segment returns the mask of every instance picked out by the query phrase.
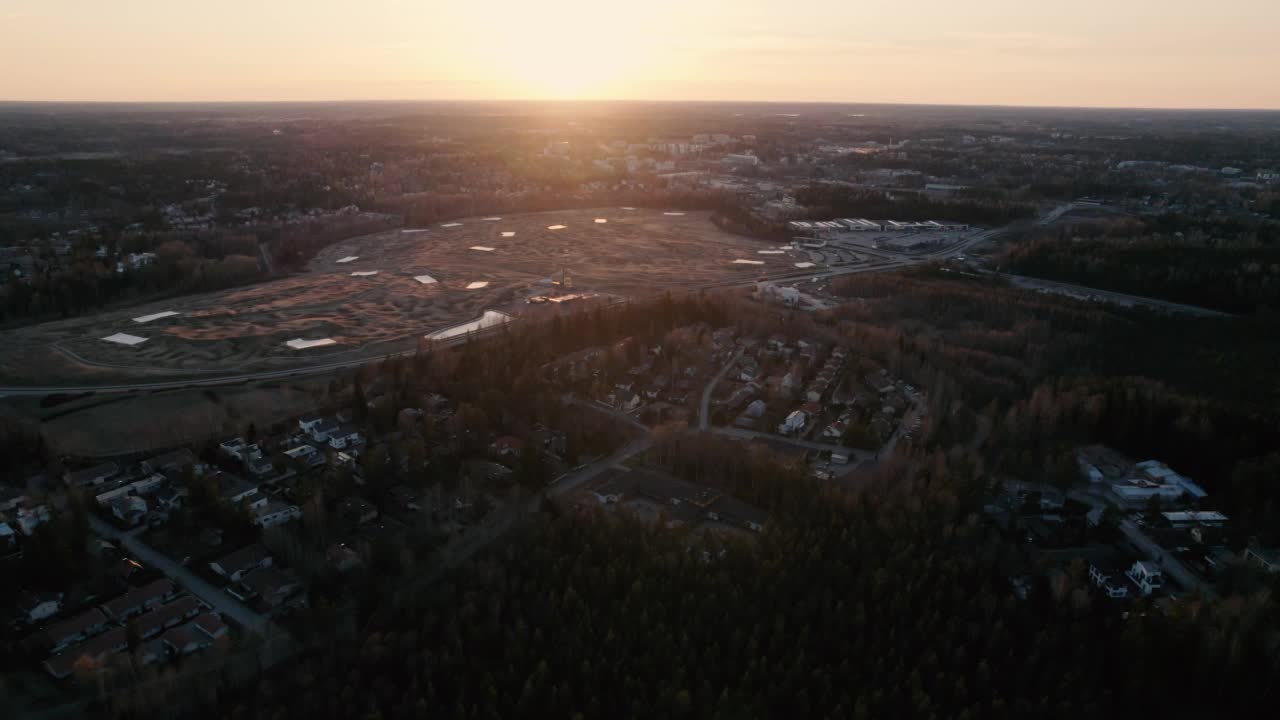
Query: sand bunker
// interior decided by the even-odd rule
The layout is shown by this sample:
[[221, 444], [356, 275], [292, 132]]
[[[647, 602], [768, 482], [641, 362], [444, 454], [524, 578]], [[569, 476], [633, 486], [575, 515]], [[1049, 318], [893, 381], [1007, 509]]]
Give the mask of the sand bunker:
[[490, 283], [487, 281], [473, 281], [466, 286], [466, 290], [473, 290], [486, 288]]
[[478, 246], [471, 246], [470, 249], [472, 250], [486, 252], [490, 252], [495, 251], [493, 247], [486, 246], [482, 246], [476, 245]]
[[364, 277], [377, 275], [379, 271], [375, 270], [370, 271], [356, 271], [351, 273], [351, 276], [360, 277]]
[[554, 225], [548, 226], [547, 230], [559, 230], [564, 229], [568, 226], [564, 225], [558, 224]]
[[764, 261], [754, 260], [740, 259], [736, 259], [732, 262], [735, 264], [762, 265], [764, 264]]
[[600, 224], [606, 224], [609, 220], [601, 218], [596, 218], [593, 223]]
[[410, 234], [427, 232], [430, 230], [427, 228], [408, 228], [400, 230], [404, 234]]
[[157, 313], [142, 316], [133, 318], [134, 323], [147, 323], [159, 319], [179, 315], [179, 313], [174, 311], [165, 311]]
[[627, 206], [623, 206], [619, 209], [628, 210], [633, 210], [637, 209], [635, 207]]
[[486, 310], [480, 318], [443, 330], [431, 333], [425, 336], [427, 339], [436, 340], [448, 339], [487, 328], [504, 324], [513, 321], [512, 316], [498, 311]]
[[664, 212], [664, 215], [669, 216], [681, 216], [685, 215], [685, 213], [681, 212]]
[[429, 275], [418, 275], [413, 278], [420, 283], [424, 284], [433, 284], [438, 283], [436, 279]]
[[786, 252], [782, 250], [757, 250], [758, 254], [767, 255], [780, 255]]
[[811, 268], [815, 266], [815, 264], [811, 262], [795, 262], [795, 267], [803, 269], [807, 268]]
[[441, 225], [441, 227], [446, 228], [458, 227], [462, 225], [462, 223], [456, 222], [451, 223], [446, 223]]
[[338, 263], [348, 263], [357, 260], [359, 256], [348, 256], [335, 261]]
[[500, 221], [504, 218], [500, 217], [487, 217], [482, 219], [485, 221]]
[[295, 338], [284, 343], [289, 347], [296, 350], [300, 350], [318, 347], [328, 346], [337, 344], [335, 340], [328, 338], [313, 340], [304, 340], [300, 338]]
[[102, 340], [109, 342], [132, 346], [145, 342], [147, 338], [140, 337], [123, 333], [118, 333], [102, 338]]
[[504, 231], [500, 233], [502, 237], [507, 238], [514, 237], [517, 233], [513, 231]]

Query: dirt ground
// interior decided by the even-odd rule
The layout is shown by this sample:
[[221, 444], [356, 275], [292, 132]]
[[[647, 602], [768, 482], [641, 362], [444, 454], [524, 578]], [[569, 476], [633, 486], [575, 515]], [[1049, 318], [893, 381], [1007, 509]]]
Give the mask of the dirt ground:
[[[475, 218], [410, 232], [396, 230], [350, 239], [325, 248], [301, 274], [247, 287], [185, 297], [9, 331], [0, 347], [0, 377], [15, 384], [68, 383], [237, 372], [304, 365], [321, 359], [346, 360], [412, 348], [420, 336], [474, 319], [490, 308], [518, 316], [529, 308], [526, 298], [554, 291], [550, 277], [568, 271], [573, 291], [632, 297], [751, 279], [765, 273], [792, 270], [795, 262], [811, 259], [808, 253], [759, 254], [778, 247], [720, 231], [704, 213], [666, 214], [659, 210], [606, 208], [525, 214], [494, 220]], [[284, 346], [289, 339], [335, 339], [335, 345], [299, 351]], [[101, 340], [120, 331], [148, 338], [143, 344], [126, 347]], [[131, 318], [171, 310], [180, 314], [139, 325]], [[424, 285], [413, 278], [426, 274], [438, 282]], [[488, 282], [485, 288], [468, 290], [469, 283]], [[473, 250], [473, 245], [494, 248], [491, 252]], [[377, 275], [351, 276], [353, 272], [371, 272]]]

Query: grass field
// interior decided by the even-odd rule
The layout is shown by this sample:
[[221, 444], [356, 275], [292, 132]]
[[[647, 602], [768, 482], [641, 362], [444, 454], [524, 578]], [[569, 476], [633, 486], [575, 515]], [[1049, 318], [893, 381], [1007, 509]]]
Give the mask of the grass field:
[[[397, 230], [351, 239], [326, 247], [301, 274], [246, 287], [186, 297], [10, 331], [0, 351], [0, 375], [12, 383], [66, 383], [178, 376], [287, 367], [329, 358], [336, 360], [378, 355], [414, 347], [419, 337], [480, 317], [485, 310], [498, 310], [517, 317], [531, 310], [526, 298], [554, 291], [549, 279], [567, 270], [574, 292], [633, 298], [754, 278], [762, 273], [792, 270], [796, 261], [810, 260], [808, 252], [758, 253], [779, 248], [718, 230], [704, 213], [667, 214], [659, 210], [600, 208], [461, 220], [424, 229]], [[335, 344], [298, 351], [285, 345], [289, 339], [318, 340], [332, 338]], [[147, 338], [135, 346], [101, 340], [119, 332]], [[175, 312], [139, 325], [131, 318]], [[414, 278], [427, 275], [437, 282], [423, 283]]]

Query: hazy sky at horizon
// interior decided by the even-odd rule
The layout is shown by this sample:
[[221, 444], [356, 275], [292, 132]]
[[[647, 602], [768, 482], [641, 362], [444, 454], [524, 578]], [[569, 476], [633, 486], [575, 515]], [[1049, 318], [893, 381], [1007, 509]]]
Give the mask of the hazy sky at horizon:
[[0, 0], [0, 100], [176, 100], [551, 99], [749, 100], [1171, 107], [1280, 108], [1280, 0], [1076, 0], [1047, 7], [1033, 0], [653, 0], [622, 4], [604, 0], [457, 0], [450, 2], [415, 0], [224, 0], [198, 3], [185, 0]]

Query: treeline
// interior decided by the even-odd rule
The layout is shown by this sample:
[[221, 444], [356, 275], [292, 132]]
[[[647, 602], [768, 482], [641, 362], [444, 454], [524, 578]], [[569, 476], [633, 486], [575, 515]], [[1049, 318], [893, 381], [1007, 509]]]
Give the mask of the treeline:
[[846, 217], [861, 217], [877, 219], [920, 220], [944, 220], [971, 224], [996, 226], [1033, 216], [1036, 210], [1032, 205], [997, 199], [959, 198], [951, 199], [934, 199], [922, 193], [898, 192], [891, 196], [885, 191], [856, 188], [845, 185], [832, 183], [810, 185], [796, 191], [796, 200], [807, 208], [810, 215], [817, 218]]
[[1000, 263], [1011, 272], [1244, 314], [1280, 306], [1280, 244], [1275, 241], [1277, 223], [1240, 228], [1229, 238], [1213, 233], [1169, 233], [1131, 224], [1113, 225], [1107, 228], [1065, 227], [1053, 234], [1043, 233], [1007, 246]]
[[[161, 295], [214, 291], [262, 280], [270, 271], [285, 272], [301, 269], [316, 252], [337, 241], [400, 226], [401, 220], [395, 216], [358, 214], [347, 217], [330, 218], [296, 226], [250, 228], [237, 233], [163, 233], [135, 236], [113, 234], [77, 243], [66, 256], [57, 256], [47, 248], [39, 252], [32, 275], [0, 284], [0, 323], [36, 321], [57, 317], [68, 317], [99, 311], [110, 304], [140, 301]], [[157, 257], [134, 266], [127, 255], [151, 252]], [[259, 242], [264, 242], [274, 267], [261, 267]], [[101, 244], [105, 258], [96, 253]]]

